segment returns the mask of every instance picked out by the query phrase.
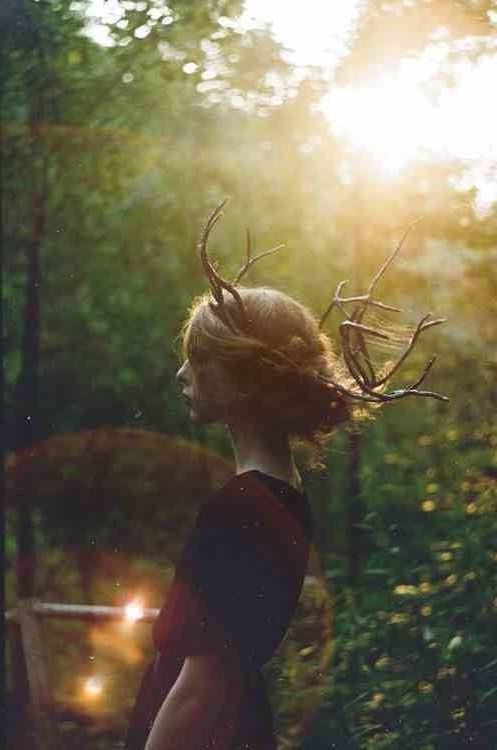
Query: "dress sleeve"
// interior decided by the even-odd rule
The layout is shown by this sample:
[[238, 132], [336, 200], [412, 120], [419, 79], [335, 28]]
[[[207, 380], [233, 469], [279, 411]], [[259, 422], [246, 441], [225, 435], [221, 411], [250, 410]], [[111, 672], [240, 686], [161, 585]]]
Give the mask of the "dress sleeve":
[[305, 568], [306, 543], [302, 543], [300, 553], [296, 541], [299, 525], [287, 512], [285, 517], [263, 512], [256, 502], [234, 502], [230, 499], [206, 503], [201, 510], [195, 526], [185, 547], [165, 609], [160, 615], [155, 632], [156, 642], [161, 649], [175, 647], [185, 656], [215, 649], [228, 654], [234, 650], [244, 659], [260, 665], [269, 659], [283, 637], [295, 607]]
[[153, 627], [154, 646], [166, 655], [181, 661], [188, 655], [220, 647], [220, 637], [213, 627], [204, 596], [200, 586], [202, 559], [206, 543], [204, 538], [209, 525], [206, 505], [200, 510], [195, 524], [185, 545], [165, 602]]

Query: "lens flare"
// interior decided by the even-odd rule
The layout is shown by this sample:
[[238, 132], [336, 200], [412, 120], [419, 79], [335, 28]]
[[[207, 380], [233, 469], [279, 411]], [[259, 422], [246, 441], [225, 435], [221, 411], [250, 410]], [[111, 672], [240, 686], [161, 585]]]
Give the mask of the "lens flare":
[[85, 681], [83, 689], [85, 697], [92, 700], [98, 698], [102, 695], [103, 691], [103, 683], [101, 679], [97, 677], [90, 677]]
[[132, 624], [142, 618], [144, 613], [143, 605], [137, 600], [133, 600], [125, 606], [124, 610], [124, 614], [126, 622]]

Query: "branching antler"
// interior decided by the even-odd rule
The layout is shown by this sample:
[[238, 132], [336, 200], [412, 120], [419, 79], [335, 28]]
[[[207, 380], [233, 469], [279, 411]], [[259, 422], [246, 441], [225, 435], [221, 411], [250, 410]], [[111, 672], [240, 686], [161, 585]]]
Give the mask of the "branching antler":
[[207, 245], [209, 236], [213, 228], [222, 215], [227, 199], [224, 199], [210, 214], [202, 230], [198, 245], [199, 253], [210, 284], [212, 294], [214, 298], [216, 312], [223, 321], [233, 332], [237, 331], [237, 326], [228, 311], [224, 302], [223, 289], [230, 293], [235, 300], [239, 311], [243, 329], [247, 330], [250, 324], [241, 296], [235, 287], [244, 275], [255, 262], [282, 249], [284, 245], [282, 244], [252, 257], [251, 239], [249, 230], [247, 228], [246, 255], [246, 260], [232, 283], [222, 278], [209, 259], [207, 252]]
[[[447, 397], [434, 392], [419, 389], [435, 361], [435, 356], [431, 358], [418, 379], [408, 387], [386, 393], [381, 389], [400, 368], [414, 347], [421, 333], [427, 329], [445, 322], [445, 318], [431, 319], [431, 312], [420, 320], [399, 359], [382, 376], [377, 376], [367, 346], [366, 335], [389, 340], [388, 334], [366, 325], [362, 321], [369, 306], [392, 312], [403, 312], [400, 308], [388, 305], [373, 298], [373, 293], [378, 282], [400, 251], [409, 233], [419, 219], [409, 226], [393, 252], [386, 260], [372, 279], [366, 294], [349, 297], [340, 296], [347, 280], [339, 283], [332, 299], [320, 321], [321, 328], [335, 306], [347, 318], [339, 325], [343, 359], [359, 390], [352, 390], [333, 382], [339, 392], [354, 399], [375, 403], [393, 401], [410, 395], [423, 396], [448, 401]], [[345, 306], [352, 303], [357, 305], [350, 316]]]
[[[398, 360], [383, 375], [377, 375], [367, 346], [366, 335], [388, 341], [391, 337], [386, 333], [364, 323], [364, 316], [370, 306], [389, 312], [403, 312], [400, 308], [386, 304], [372, 297], [377, 284], [400, 251], [409, 233], [418, 220], [407, 227], [397, 246], [373, 277], [365, 294], [347, 297], [342, 296], [343, 287], [349, 282], [343, 281], [339, 283], [332, 299], [319, 323], [321, 328], [332, 310], [337, 307], [346, 319], [339, 325], [343, 359], [357, 387], [349, 388], [324, 376], [318, 376], [322, 381], [334, 386], [336, 390], [344, 395], [356, 400], [375, 403], [392, 401], [412, 395], [430, 397], [448, 402], [448, 397], [431, 391], [419, 389], [435, 361], [435, 357], [431, 358], [416, 381], [407, 387], [386, 393], [382, 389], [393, 375], [398, 371], [413, 349], [421, 333], [427, 329], [445, 322], [442, 318], [432, 320], [430, 312], [420, 320]], [[250, 321], [241, 296], [235, 287], [254, 263], [282, 249], [285, 245], [279, 245], [252, 257], [251, 233], [247, 229], [246, 260], [232, 283], [222, 278], [208, 256], [207, 246], [210, 233], [221, 216], [228, 199], [224, 199], [211, 213], [202, 230], [198, 245], [199, 254], [210, 285], [213, 298], [211, 304], [220, 318], [234, 333], [250, 330]], [[227, 292], [234, 298], [239, 314], [237, 321], [226, 305], [223, 290]], [[356, 305], [351, 315], [345, 307], [350, 304]]]
[[210, 283], [211, 291], [215, 301], [215, 310], [224, 323], [234, 332], [236, 332], [236, 327], [224, 304], [223, 289], [227, 291], [232, 295], [236, 302], [241, 316], [243, 326], [248, 328], [249, 323], [245, 308], [241, 299], [240, 295], [233, 285], [226, 281], [219, 275], [208, 257], [207, 250], [207, 244], [210, 233], [217, 222], [221, 218], [223, 209], [228, 199], [224, 199], [210, 214], [202, 230], [198, 245], [199, 252], [205, 271]]
[[261, 259], [277, 252], [285, 247], [285, 244], [280, 244], [266, 251], [260, 253], [252, 258], [251, 238], [249, 229], [247, 227], [246, 234], [246, 261], [239, 271], [232, 284], [238, 284], [243, 276], [255, 262]]

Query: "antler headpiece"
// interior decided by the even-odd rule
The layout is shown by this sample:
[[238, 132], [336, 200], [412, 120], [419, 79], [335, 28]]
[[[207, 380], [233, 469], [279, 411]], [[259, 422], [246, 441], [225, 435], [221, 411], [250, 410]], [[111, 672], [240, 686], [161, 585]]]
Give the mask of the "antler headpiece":
[[[366, 343], [365, 335], [389, 340], [388, 334], [366, 325], [362, 321], [370, 305], [387, 311], [402, 312], [400, 308], [385, 304], [373, 298], [373, 293], [378, 282], [400, 251], [408, 235], [418, 219], [407, 228], [397, 246], [372, 279], [366, 294], [350, 297], [342, 297], [341, 292], [347, 281], [340, 282], [330, 303], [320, 321], [320, 328], [335, 306], [347, 319], [339, 325], [343, 357], [348, 370], [361, 392], [352, 393], [336, 384], [339, 390], [357, 399], [372, 402], [386, 402], [399, 399], [411, 395], [423, 396], [448, 401], [447, 397], [431, 391], [419, 390], [418, 386], [422, 384], [435, 361], [436, 356], [430, 358], [419, 378], [408, 387], [386, 393], [380, 390], [400, 368], [414, 347], [421, 332], [444, 322], [445, 318], [431, 319], [431, 313], [426, 314], [418, 323], [399, 359], [381, 376], [376, 375]], [[350, 316], [344, 305], [351, 304], [357, 305]]]
[[[221, 216], [227, 199], [224, 199], [210, 214], [203, 228], [198, 244], [198, 248], [204, 269], [210, 284], [212, 294], [215, 302], [211, 304], [216, 313], [234, 333], [241, 328], [247, 332], [250, 327], [250, 321], [239, 293], [234, 286], [240, 282], [243, 276], [253, 264], [262, 258], [281, 250], [285, 246], [281, 244], [271, 249], [252, 257], [251, 239], [249, 230], [247, 228], [246, 249], [246, 260], [231, 284], [220, 276], [209, 259], [207, 253], [207, 243], [210, 232]], [[240, 316], [241, 326], [236, 324], [226, 307], [223, 295], [223, 290], [229, 292], [235, 300]]]
[[[410, 396], [423, 396], [445, 401], [449, 400], [446, 396], [430, 391], [419, 389], [435, 361], [435, 355], [431, 358], [416, 381], [407, 387], [387, 393], [382, 389], [390, 379], [400, 368], [414, 347], [421, 333], [430, 328], [445, 322], [444, 318], [432, 319], [431, 312], [424, 316], [417, 325], [400, 357], [386, 372], [379, 376], [375, 372], [371, 356], [367, 348], [366, 336], [389, 341], [389, 335], [385, 332], [364, 324], [363, 319], [369, 307], [375, 307], [385, 311], [401, 312], [400, 308], [389, 305], [373, 298], [376, 285], [398, 254], [416, 221], [408, 227], [397, 246], [373, 278], [365, 294], [342, 298], [341, 293], [347, 281], [340, 282], [330, 303], [320, 320], [320, 329], [334, 308], [338, 308], [346, 319], [339, 326], [343, 360], [354, 382], [354, 390], [323, 376], [317, 376], [323, 381], [331, 385], [342, 394], [352, 399], [374, 403], [387, 402]], [[222, 279], [207, 255], [207, 245], [210, 232], [221, 216], [227, 200], [226, 198], [211, 213], [202, 230], [198, 245], [199, 254], [210, 285], [213, 298], [211, 307], [219, 317], [234, 333], [250, 331], [250, 319], [236, 286], [247, 271], [257, 261], [282, 249], [285, 245], [280, 245], [252, 257], [251, 238], [247, 229], [246, 260], [232, 283]], [[226, 306], [223, 289], [235, 299], [239, 320], [235, 320], [233, 314]], [[345, 308], [349, 304], [356, 304], [355, 308], [350, 315]]]

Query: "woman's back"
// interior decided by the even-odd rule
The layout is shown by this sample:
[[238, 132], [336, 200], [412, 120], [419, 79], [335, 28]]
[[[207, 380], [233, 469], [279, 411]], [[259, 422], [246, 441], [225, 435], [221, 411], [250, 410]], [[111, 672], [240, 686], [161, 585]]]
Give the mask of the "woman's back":
[[233, 669], [241, 670], [243, 684], [239, 698], [232, 697], [223, 708], [205, 746], [233, 750], [240, 748], [259, 750], [275, 747], [272, 717], [261, 668], [274, 655], [286, 632], [297, 605], [307, 567], [312, 530], [311, 516], [307, 497], [280, 479], [256, 470], [251, 470], [235, 476], [203, 505], [187, 542], [166, 602], [153, 628], [153, 636], [158, 655], [154, 668], [145, 675], [134, 717], [135, 744], [128, 743], [127, 747], [134, 750], [142, 746], [150, 725], [177, 677], [186, 656], [216, 650]]

